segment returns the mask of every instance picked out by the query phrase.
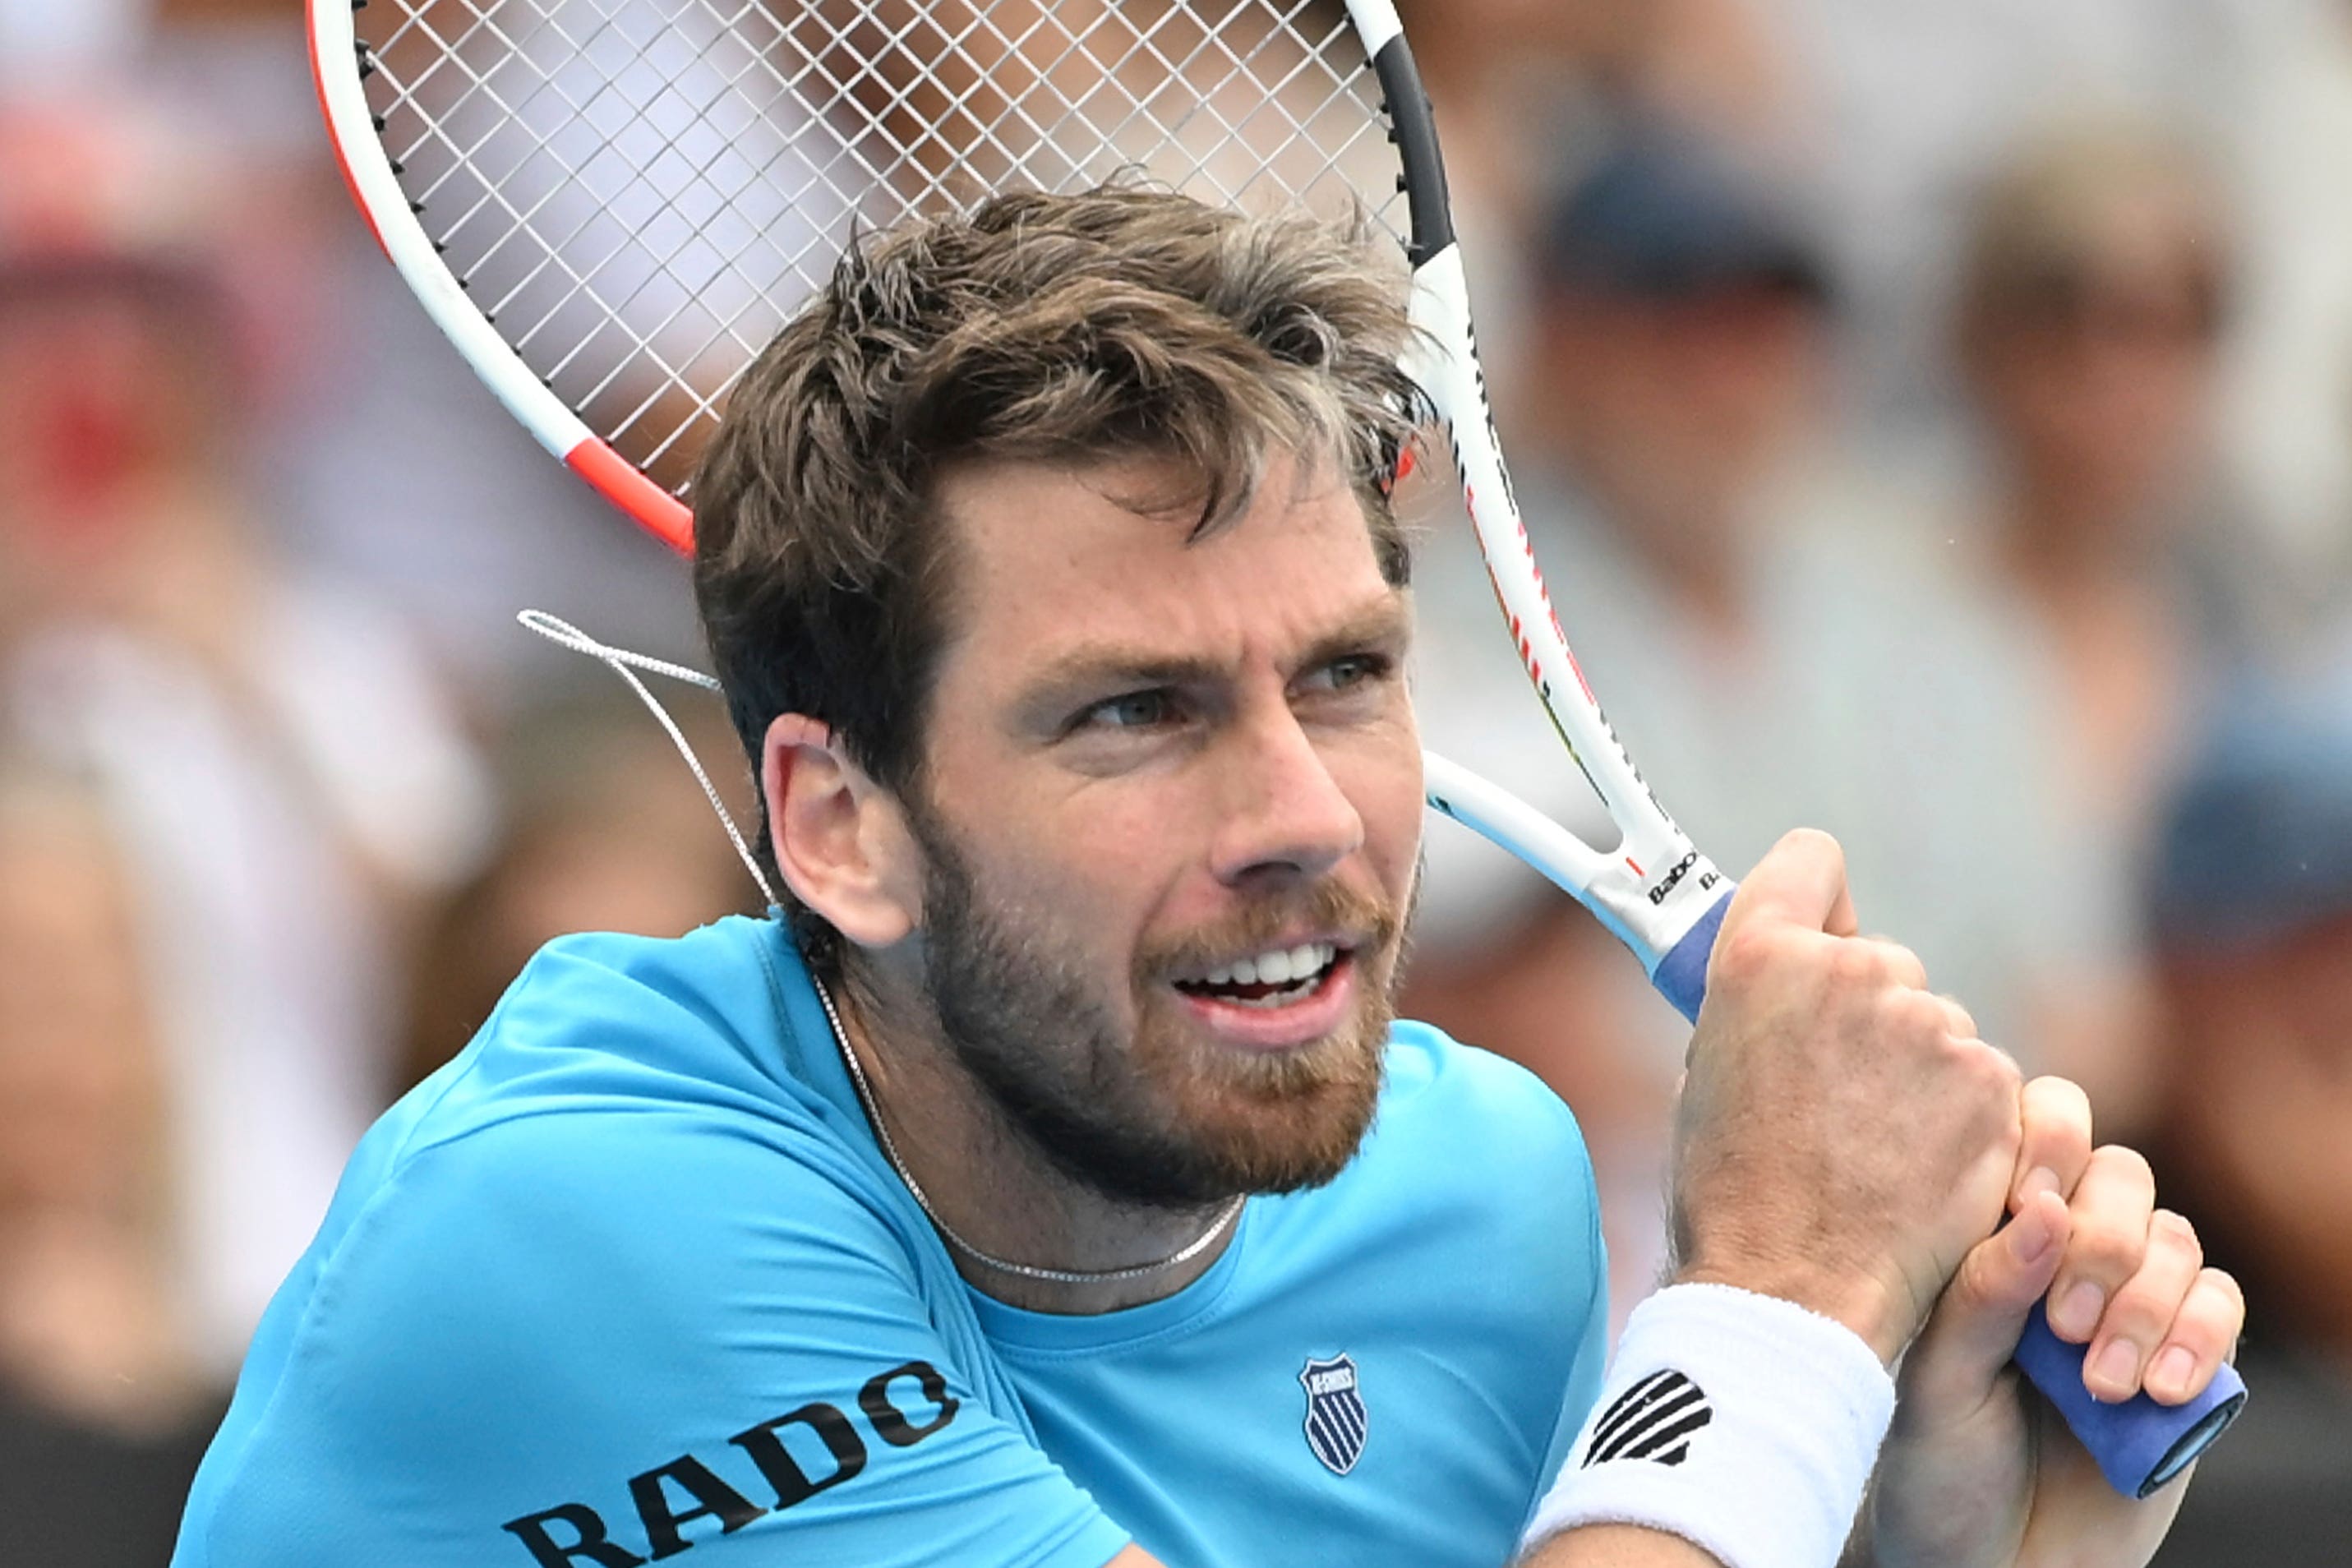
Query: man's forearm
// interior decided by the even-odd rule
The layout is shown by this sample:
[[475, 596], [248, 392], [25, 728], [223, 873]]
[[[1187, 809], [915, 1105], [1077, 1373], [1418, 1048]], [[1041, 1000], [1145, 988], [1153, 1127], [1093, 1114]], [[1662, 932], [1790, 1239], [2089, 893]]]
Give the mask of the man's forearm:
[[1588, 1525], [1556, 1535], [1520, 1560], [1520, 1568], [1722, 1568], [1718, 1560], [1699, 1547], [1677, 1536], [1640, 1527], [1622, 1525]]

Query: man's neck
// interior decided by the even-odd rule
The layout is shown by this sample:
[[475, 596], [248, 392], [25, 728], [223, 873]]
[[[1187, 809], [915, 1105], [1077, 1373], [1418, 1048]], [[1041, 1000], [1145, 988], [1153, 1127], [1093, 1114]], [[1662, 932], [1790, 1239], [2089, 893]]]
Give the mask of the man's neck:
[[[840, 1024], [885, 1151], [919, 1193], [964, 1279], [1000, 1301], [1035, 1311], [1088, 1315], [1139, 1305], [1172, 1295], [1208, 1270], [1230, 1242], [1234, 1227], [1230, 1204], [1181, 1210], [1119, 1201], [1060, 1170], [1012, 1121], [957, 1058], [930, 1009], [887, 984], [849, 980], [833, 989]], [[974, 1254], [1030, 1268], [1097, 1275], [1143, 1268], [1146, 1271], [1123, 1278], [1071, 1281], [992, 1266]], [[1162, 1268], [1150, 1268], [1209, 1235], [1217, 1232], [1195, 1255]]]

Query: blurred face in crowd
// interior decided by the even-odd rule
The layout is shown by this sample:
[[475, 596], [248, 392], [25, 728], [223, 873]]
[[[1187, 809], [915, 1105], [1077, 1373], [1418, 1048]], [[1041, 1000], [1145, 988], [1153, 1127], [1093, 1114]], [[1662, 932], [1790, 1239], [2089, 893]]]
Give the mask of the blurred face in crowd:
[[1739, 521], [1745, 501], [1813, 416], [1820, 390], [1819, 303], [1811, 292], [1782, 280], [1761, 278], [1656, 296], [1561, 290], [1541, 306], [1540, 384], [1528, 401], [1551, 410], [1552, 430], [1582, 477], [1624, 521], [1645, 532], [1654, 545], [1677, 552], [1710, 550]]
[[0, 277], [0, 560], [9, 574], [33, 576], [63, 592], [81, 572], [136, 545], [157, 486], [203, 462], [224, 436], [226, 391], [236, 380], [218, 321], [191, 285], [123, 275]]
[[2097, 529], [2127, 526], [2157, 510], [2167, 491], [2200, 460], [2221, 305], [2211, 238], [2185, 188], [2123, 188], [2084, 212], [2072, 256], [2019, 268], [1979, 303], [1968, 331], [1967, 361], [1982, 413], [2020, 485], [2057, 503], [2040, 509]]
[[19, 1217], [33, 1214], [121, 1214], [136, 1208], [152, 1147], [157, 1090], [128, 886], [100, 824], [77, 809], [0, 805], [0, 1211]]
[[951, 477], [943, 488], [960, 565], [922, 771], [905, 809], [919, 867], [901, 897], [921, 911], [916, 936], [870, 961], [919, 968], [904, 987], [926, 994], [962, 1062], [1020, 1128], [1071, 1175], [1119, 1199], [1177, 1206], [1328, 1180], [1350, 1158], [1372, 1111], [1423, 812], [1418, 741], [1403, 680], [1408, 605], [1380, 571], [1360, 506], [1346, 484], [1321, 475], [1298, 482], [1287, 462], [1276, 465], [1238, 521], [1195, 538], [1196, 509], [1155, 506], [1171, 481], [1155, 464], [1067, 470], [1009, 464]]
[[2276, 1304], [2301, 1334], [2322, 1336], [2342, 1353], [2352, 1354], [2352, 913], [2346, 913], [2253, 949], [2172, 953], [2163, 971], [2176, 1027], [2175, 1080], [2170, 1098], [2178, 1142], [2197, 1181], [2228, 1219], [2228, 1236], [2285, 1298]]
[[1419, 53], [1457, 58], [1491, 68], [1496, 63], [1538, 56], [1551, 59], [1587, 60], [1603, 64], [1625, 55], [1643, 31], [1655, 0], [1583, 0], [1569, 5], [1551, 0], [1423, 0], [1399, 6]]

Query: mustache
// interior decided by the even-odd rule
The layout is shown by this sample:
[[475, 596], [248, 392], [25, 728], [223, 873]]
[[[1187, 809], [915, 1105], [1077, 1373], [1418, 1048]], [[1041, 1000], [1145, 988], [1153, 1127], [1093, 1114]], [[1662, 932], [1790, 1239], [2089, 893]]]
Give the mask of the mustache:
[[1145, 984], [1171, 973], [1198, 970], [1275, 946], [1303, 926], [1318, 931], [1347, 932], [1360, 952], [1387, 951], [1403, 924], [1403, 914], [1389, 900], [1328, 879], [1298, 890], [1260, 898], [1212, 924], [1145, 944], [1136, 955], [1136, 979]]

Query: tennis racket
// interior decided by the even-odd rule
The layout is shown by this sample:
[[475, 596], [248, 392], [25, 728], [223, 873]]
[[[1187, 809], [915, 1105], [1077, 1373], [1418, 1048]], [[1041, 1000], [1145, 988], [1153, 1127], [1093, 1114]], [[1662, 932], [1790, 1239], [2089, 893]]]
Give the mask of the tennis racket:
[[[643, 526], [683, 551], [691, 544], [689, 475], [736, 376], [827, 275], [850, 228], [966, 206], [996, 188], [1088, 188], [1132, 168], [1206, 201], [1245, 208], [1366, 213], [1399, 243], [1412, 268], [1412, 374], [1438, 416], [1511, 637], [1561, 741], [1622, 836], [1604, 852], [1460, 767], [1427, 758], [1428, 803], [1516, 854], [1582, 902], [1640, 958], [1663, 994], [1695, 1019], [1731, 883], [1675, 826], [1611, 729], [1558, 624], [1530, 551], [1490, 416], [1433, 120], [1391, 0], [309, 0], [310, 40], [322, 107], [353, 195], [408, 285], [473, 369], [540, 442]], [[2244, 1394], [2229, 1369], [2191, 1405], [2096, 1405], [2081, 1383], [2082, 1348], [2060, 1342], [2036, 1317], [2019, 1360], [2126, 1494], [2144, 1495], [2181, 1468], [2234, 1415]]]

